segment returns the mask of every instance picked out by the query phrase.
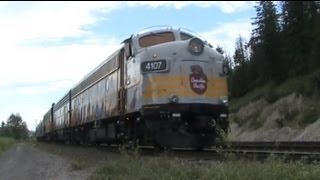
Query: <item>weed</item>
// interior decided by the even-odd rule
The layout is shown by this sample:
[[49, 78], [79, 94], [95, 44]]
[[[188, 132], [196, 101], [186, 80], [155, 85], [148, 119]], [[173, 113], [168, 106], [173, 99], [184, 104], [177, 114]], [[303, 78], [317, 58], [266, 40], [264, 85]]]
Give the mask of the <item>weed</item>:
[[85, 168], [86, 167], [86, 163], [82, 160], [74, 160], [76, 161], [72, 161], [71, 164], [71, 170], [74, 170], [72, 171], [77, 170], [81, 170]]
[[11, 138], [1, 137], [0, 138], [0, 153], [5, 151], [9, 148], [15, 143], [15, 140]]
[[90, 178], [91, 180], [110, 179], [125, 179], [144, 180], [153, 179], [157, 180], [172, 179], [193, 180], [194, 179], [242, 179], [250, 180], [259, 179], [263, 180], [276, 179], [317, 179], [320, 175], [320, 170], [318, 167], [319, 164], [306, 164], [302, 162], [294, 162], [284, 163], [282, 159], [276, 156], [272, 156], [264, 162], [241, 159], [236, 158], [230, 154], [226, 154], [227, 159], [222, 162], [215, 162], [207, 163], [206, 166], [199, 166], [199, 162], [189, 162], [185, 160], [162, 158], [152, 158], [135, 160], [131, 158], [124, 157], [117, 160], [107, 162], [104, 166], [97, 170]]

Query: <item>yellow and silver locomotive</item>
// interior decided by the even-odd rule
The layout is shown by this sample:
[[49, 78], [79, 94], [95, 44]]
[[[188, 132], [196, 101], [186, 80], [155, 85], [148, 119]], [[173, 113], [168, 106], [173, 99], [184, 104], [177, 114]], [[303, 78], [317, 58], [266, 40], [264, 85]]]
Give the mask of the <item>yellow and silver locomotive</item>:
[[212, 146], [221, 136], [221, 132], [228, 132], [228, 90], [226, 76], [226, 65], [223, 60], [223, 56], [216, 51], [205, 41], [198, 36], [183, 29], [160, 28], [135, 34], [123, 42], [123, 46], [109, 57], [75, 86], [57, 103], [52, 106], [36, 129], [37, 140], [47, 140], [92, 143], [105, 143], [110, 144], [115, 143], [134, 142], [140, 145], [151, 145], [165, 147], [190, 147], [199, 148]]

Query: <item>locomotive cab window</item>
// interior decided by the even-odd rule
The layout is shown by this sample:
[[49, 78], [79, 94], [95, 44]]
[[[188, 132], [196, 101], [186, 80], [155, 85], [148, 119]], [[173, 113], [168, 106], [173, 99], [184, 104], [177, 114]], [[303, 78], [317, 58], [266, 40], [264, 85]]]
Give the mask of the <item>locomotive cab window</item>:
[[147, 47], [159, 44], [168, 42], [175, 41], [174, 34], [171, 32], [162, 32], [160, 33], [153, 33], [149, 35], [142, 37], [139, 39], [139, 43], [140, 47]]
[[181, 39], [182, 40], [187, 40], [192, 38], [194, 37], [185, 33], [180, 33]]

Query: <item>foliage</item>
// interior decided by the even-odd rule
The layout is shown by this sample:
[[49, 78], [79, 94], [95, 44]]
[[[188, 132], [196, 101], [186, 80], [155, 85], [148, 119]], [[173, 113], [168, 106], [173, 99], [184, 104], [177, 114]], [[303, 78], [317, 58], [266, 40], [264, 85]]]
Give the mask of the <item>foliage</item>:
[[248, 61], [248, 54], [246, 50], [245, 45], [246, 44], [240, 34], [239, 37], [236, 41], [236, 47], [235, 52], [233, 57], [235, 65], [237, 66], [241, 66]]
[[12, 113], [9, 117], [6, 124], [2, 121], [1, 127], [0, 130], [0, 136], [9, 137], [11, 137], [15, 139], [24, 139], [28, 138], [28, 129], [26, 124], [27, 123], [23, 121], [22, 118], [19, 113], [15, 114]]
[[[230, 98], [237, 98], [243, 96], [249, 92], [251, 92], [258, 87], [262, 87], [267, 84], [273, 83], [275, 88], [289, 79], [299, 78], [301, 76], [319, 71], [320, 67], [320, 22], [320, 3], [317, 1], [287, 1], [279, 2], [280, 11], [278, 13], [274, 1], [259, 1], [255, 7], [256, 11], [256, 18], [254, 16], [252, 24], [256, 27], [252, 30], [251, 38], [247, 44], [241, 37], [236, 39], [236, 48], [233, 57], [233, 68], [229, 77]], [[304, 84], [302, 89], [298, 91], [309, 96], [319, 92], [318, 90], [320, 86], [319, 76], [313, 75], [309, 81], [309, 87]], [[271, 90], [268, 99], [271, 102], [276, 100], [278, 96], [274, 90]], [[297, 89], [295, 86], [291, 88]], [[246, 53], [248, 49], [248, 56]]]
[[15, 142], [12, 138], [8, 138], [0, 137], [0, 153], [5, 151], [6, 150]]

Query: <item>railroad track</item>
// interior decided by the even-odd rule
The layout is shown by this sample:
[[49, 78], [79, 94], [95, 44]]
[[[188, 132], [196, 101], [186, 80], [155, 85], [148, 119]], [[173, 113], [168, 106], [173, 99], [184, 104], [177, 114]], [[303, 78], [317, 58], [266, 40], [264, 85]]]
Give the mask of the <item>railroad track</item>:
[[209, 149], [203, 149], [200, 154], [200, 151], [194, 151], [194, 149], [172, 149], [170, 153], [177, 156], [197, 157], [203, 160], [218, 159], [216, 158], [222, 155], [228, 153], [234, 154], [238, 156], [245, 156], [250, 158], [254, 157], [260, 159], [268, 158], [271, 155], [275, 155], [276, 157], [280, 157], [284, 159], [297, 160], [303, 159], [309, 161], [320, 161], [320, 142], [314, 141], [305, 142], [299, 141], [282, 141], [280, 142], [227, 142], [222, 144], [218, 144], [216, 147]]
[[279, 141], [277, 142], [227, 142], [223, 144], [218, 145], [213, 150], [219, 151], [225, 153], [231, 153], [240, 155], [251, 156], [255, 156], [259, 158], [266, 158], [273, 154], [279, 157], [290, 159], [303, 159], [311, 161], [320, 161], [320, 142], [314, 141]]
[[[138, 146], [140, 154], [146, 156], [163, 156], [172, 157], [185, 158], [189, 160], [222, 160], [225, 158], [224, 155], [229, 154], [233, 154], [237, 157], [244, 157], [260, 159], [264, 159], [270, 157], [272, 154], [278, 157], [291, 160], [297, 160], [304, 159], [308, 161], [320, 161], [320, 142], [313, 141], [305, 142], [281, 141], [283, 142], [227, 142], [218, 144], [215, 147], [201, 150], [201, 151], [189, 148], [175, 148], [164, 150], [156, 150], [150, 146]], [[115, 152], [120, 150], [117, 145], [108, 146], [103, 144], [99, 146], [94, 146], [98, 148], [98, 149]]]
[[223, 144], [217, 145], [225, 149], [230, 149], [230, 148], [234, 149], [249, 150], [258, 150], [279, 151], [292, 151], [299, 152], [297, 151], [304, 152], [319, 152], [320, 154], [320, 142], [316, 141], [280, 141], [276, 142], [227, 142]]

